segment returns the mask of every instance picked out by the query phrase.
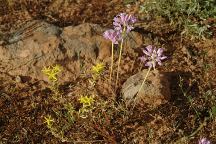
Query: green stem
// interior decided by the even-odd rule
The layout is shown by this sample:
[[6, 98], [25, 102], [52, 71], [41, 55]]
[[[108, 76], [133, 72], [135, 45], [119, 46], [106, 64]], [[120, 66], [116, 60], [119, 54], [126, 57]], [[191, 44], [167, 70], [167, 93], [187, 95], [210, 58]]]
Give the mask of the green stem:
[[112, 47], [111, 54], [112, 52], [111, 57], [111, 61], [110, 74], [110, 84], [112, 80], [112, 78], [113, 66], [114, 52], [114, 43], [112, 41]]
[[118, 62], [117, 75], [116, 80], [115, 87], [117, 87], [119, 76], [119, 72], [121, 60], [122, 52], [124, 39], [126, 30], [126, 26], [124, 25], [123, 31], [122, 34], [122, 38], [121, 42], [120, 51]]
[[119, 76], [119, 72], [121, 60], [122, 52], [123, 47], [123, 43], [124, 41], [122, 37], [122, 39], [120, 48], [120, 52], [118, 62], [117, 75], [116, 80], [115, 87], [117, 87]]
[[149, 67], [149, 68], [146, 75], [145, 76], [140, 88], [138, 92], [138, 94], [141, 90], [144, 84], [149, 73], [151, 69], [151, 67]]

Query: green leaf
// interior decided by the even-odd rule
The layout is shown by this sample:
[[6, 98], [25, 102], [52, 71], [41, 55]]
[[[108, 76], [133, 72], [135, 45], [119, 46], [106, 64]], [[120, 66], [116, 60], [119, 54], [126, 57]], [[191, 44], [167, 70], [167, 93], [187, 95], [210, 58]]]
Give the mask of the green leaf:
[[129, 4], [135, 2], [135, 0], [124, 0], [124, 4]]
[[213, 117], [216, 117], [216, 106], [213, 106], [211, 109], [211, 113]]

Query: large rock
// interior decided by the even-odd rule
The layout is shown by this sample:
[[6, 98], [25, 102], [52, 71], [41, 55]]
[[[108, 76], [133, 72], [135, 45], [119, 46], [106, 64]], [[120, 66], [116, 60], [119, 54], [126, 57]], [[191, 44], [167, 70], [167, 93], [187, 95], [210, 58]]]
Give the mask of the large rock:
[[61, 42], [59, 38], [59, 35], [61, 31], [60, 28], [57, 27], [44, 22], [40, 22], [40, 27], [39, 27], [32, 31], [24, 32], [19, 36], [16, 37], [25, 37], [21, 35], [30, 35], [18, 41], [8, 45], [0, 46], [0, 71], [9, 73], [11, 75], [15, 75], [30, 76], [34, 78], [38, 78], [43, 79], [41, 72], [41, 69], [45, 66], [51, 65], [56, 62], [57, 59], [62, 59], [65, 57], [61, 50], [59, 46]]
[[[75, 27], [71, 26], [67, 27], [64, 28], [62, 33], [61, 36], [64, 41], [63, 46], [67, 50], [67, 54], [70, 58], [79, 54], [82, 57], [91, 58], [95, 59], [98, 58], [102, 60], [103, 59], [110, 56], [111, 42], [107, 40], [102, 36], [104, 32], [106, 29], [99, 26], [100, 25], [84, 23], [86, 24], [82, 24]], [[142, 45], [142, 37], [140, 34], [135, 32], [131, 32], [126, 39], [125, 43], [124, 48], [125, 49], [129, 51]]]
[[[35, 29], [32, 33], [28, 32], [29, 36], [17, 42], [8, 45], [0, 46], [0, 66], [1, 64], [0, 71], [2, 72], [6, 72], [12, 75], [22, 75], [36, 77], [41, 76], [41, 70], [43, 66], [45, 66], [50, 65], [54, 63], [56, 59], [60, 59], [64, 57], [60, 49], [59, 50], [60, 40], [58, 37], [60, 30], [59, 28], [49, 24], [42, 22], [41, 27]], [[23, 35], [27, 35], [24, 32]]]
[[[60, 81], [69, 81], [74, 80], [80, 71], [80, 59], [78, 58], [83, 58], [83, 62], [86, 59], [97, 60], [95, 59], [106, 60], [110, 57], [111, 42], [103, 38], [103, 33], [106, 29], [99, 26], [100, 25], [86, 23], [76, 26], [69, 26], [62, 29], [53, 25], [49, 24], [45, 22], [39, 21], [39, 26], [33, 29], [23, 28], [23, 30], [27, 30], [27, 32], [20, 32], [21, 36], [14, 36], [15, 39], [9, 40], [14, 42], [6, 45], [0, 45], [0, 72], [5, 72], [15, 76], [19, 75], [22, 76], [28, 76], [42, 80], [47, 80], [41, 71], [43, 67], [48, 66], [55, 64], [59, 64], [63, 66], [64, 70], [61, 77]], [[128, 39], [127, 46], [130, 49], [140, 46], [142, 42], [138, 33], [133, 32]], [[20, 40], [16, 39], [20, 38]]]
[[[86, 24], [79, 25], [75, 27], [72, 26], [66, 27], [63, 29], [63, 31], [60, 37], [64, 40], [63, 47], [68, 51], [66, 52], [69, 57], [73, 57], [77, 55], [79, 55], [82, 57], [90, 58], [95, 59], [99, 56], [99, 57], [103, 58], [110, 55], [109, 51], [110, 45], [111, 45], [109, 41], [105, 40], [102, 36], [102, 32], [103, 33], [105, 29], [102, 28], [98, 25], [90, 24], [86, 23]], [[103, 51], [106, 51], [106, 54], [102, 56]]]
[[147, 72], [147, 70], [143, 70], [143, 71], [136, 74], [127, 79], [127, 80], [123, 85], [122, 90], [121, 90], [123, 98], [127, 101], [132, 101], [136, 100], [136, 102], [140, 102], [148, 104], [151, 107], [156, 107], [167, 102], [169, 100], [170, 96], [170, 92], [169, 83], [166, 76], [162, 73], [161, 74], [158, 70], [154, 70], [150, 71], [145, 83], [139, 93], [138, 92], [140, 88], [144, 78]]

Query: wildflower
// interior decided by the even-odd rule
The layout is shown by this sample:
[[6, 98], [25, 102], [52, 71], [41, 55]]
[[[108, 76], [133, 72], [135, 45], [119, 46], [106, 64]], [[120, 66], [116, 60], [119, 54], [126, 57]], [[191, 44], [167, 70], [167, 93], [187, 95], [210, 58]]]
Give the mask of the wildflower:
[[57, 65], [56, 64], [53, 68], [53, 73], [54, 73], [58, 74], [61, 70], [61, 66]]
[[46, 126], [50, 128], [51, 127], [53, 122], [54, 122], [54, 119], [49, 115], [46, 117], [45, 118], [44, 124], [45, 123], [48, 125]]
[[128, 33], [134, 28], [133, 25], [137, 20], [134, 16], [126, 14], [127, 13], [121, 13], [114, 18], [113, 26], [114, 24], [114, 29], [120, 33], [121, 34], [120, 37], [121, 42], [119, 55], [117, 71], [115, 87], [117, 86], [119, 77], [119, 72], [120, 68], [121, 58], [123, 46], [124, 39], [127, 33]]
[[114, 52], [114, 44], [118, 44], [118, 40], [120, 40], [120, 33], [111, 29], [106, 31], [105, 31], [103, 35], [104, 37], [104, 38], [108, 39], [112, 41], [112, 52], [111, 59], [110, 74], [110, 81], [111, 83], [112, 76], [113, 66]]
[[97, 75], [101, 74], [103, 71], [105, 67], [103, 63], [97, 63], [96, 65], [92, 67], [92, 72]]
[[88, 118], [87, 117], [89, 113], [90, 112], [91, 112], [94, 107], [92, 105], [94, 101], [94, 98], [91, 96], [87, 97], [89, 96], [81, 96], [81, 98], [79, 98], [80, 103], [83, 105], [82, 108], [79, 109], [79, 113], [80, 117], [84, 118]]
[[210, 144], [210, 141], [205, 138], [203, 138], [199, 140], [199, 144]]
[[157, 65], [162, 65], [161, 59], [162, 60], [163, 60], [167, 58], [167, 57], [163, 55], [163, 49], [161, 48], [160, 47], [157, 51], [155, 47], [154, 49], [152, 45], [150, 45], [146, 47], [146, 51], [144, 48], [143, 52], [146, 56], [146, 57], [144, 56], [140, 57], [140, 59], [142, 62], [146, 62], [145, 66], [151, 67], [151, 68], [153, 67], [155, 69], [157, 63], [159, 64]]
[[111, 40], [113, 44], [118, 44], [118, 42], [120, 38], [120, 33], [119, 32], [112, 29], [108, 29], [110, 30], [105, 31], [103, 35], [105, 39], [107, 39]]
[[163, 65], [162, 64], [161, 60], [163, 60], [167, 58], [167, 57], [163, 55], [163, 49], [161, 48], [160, 47], [157, 51], [155, 47], [154, 50], [152, 45], [150, 45], [146, 47], [146, 51], [144, 48], [143, 52], [146, 56], [146, 57], [144, 56], [140, 57], [140, 60], [145, 63], [145, 62], [147, 63], [144, 65], [149, 67], [146, 75], [145, 76], [140, 88], [138, 92], [138, 94], [141, 90], [143, 86], [150, 71], [152, 67], [155, 69], [156, 65], [157, 62], [159, 65]]
[[127, 13], [121, 13], [115, 17], [114, 20], [113, 24], [115, 28], [115, 30], [116, 30], [122, 33], [123, 32], [124, 34], [125, 30], [127, 34], [128, 33], [135, 27], [132, 26], [137, 20], [134, 16], [126, 14]]
[[56, 65], [51, 68], [50, 66], [46, 68], [45, 66], [42, 70], [42, 72], [46, 75], [47, 75], [49, 80], [53, 82], [56, 82], [57, 80], [57, 74], [61, 71], [61, 67], [58, 65]]
[[91, 95], [90, 97], [86, 96], [81, 96], [80, 100], [79, 98], [80, 103], [82, 103], [84, 107], [87, 106], [91, 106], [91, 105], [94, 101], [93, 97]]

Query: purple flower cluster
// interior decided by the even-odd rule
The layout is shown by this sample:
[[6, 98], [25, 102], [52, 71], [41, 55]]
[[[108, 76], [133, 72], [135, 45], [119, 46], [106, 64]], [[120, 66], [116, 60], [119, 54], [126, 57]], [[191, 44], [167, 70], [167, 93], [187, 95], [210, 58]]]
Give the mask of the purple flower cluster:
[[122, 33], [125, 28], [126, 33], [128, 33], [134, 28], [133, 25], [137, 20], [134, 16], [126, 14], [127, 13], [121, 13], [115, 17], [114, 20], [113, 24], [115, 29], [116, 30], [121, 32]]
[[140, 56], [140, 60], [144, 63], [146, 64], [144, 65], [152, 68], [152, 66], [155, 70], [156, 64], [161, 65], [162, 65], [162, 61], [160, 60], [163, 60], [167, 58], [167, 57], [163, 55], [163, 49], [161, 48], [157, 49], [151, 45], [150, 45], [146, 47], [146, 51], [144, 48], [143, 53], [146, 55], [141, 57]]
[[122, 40], [122, 39], [125, 34], [125, 32], [128, 33], [134, 28], [133, 25], [137, 20], [134, 16], [124, 13], [121, 13], [117, 15], [114, 19], [113, 26], [114, 24], [114, 29], [112, 29], [105, 31], [103, 35], [104, 37], [104, 38], [108, 39], [112, 41], [112, 43], [117, 44], [118, 44], [118, 41]]
[[111, 40], [113, 44], [118, 44], [118, 40], [120, 39], [120, 35], [119, 32], [112, 29], [108, 29], [110, 30], [105, 31], [103, 35], [105, 38]]
[[210, 141], [208, 139], [204, 138], [203, 138], [201, 139], [200, 139], [198, 144], [210, 144]]

